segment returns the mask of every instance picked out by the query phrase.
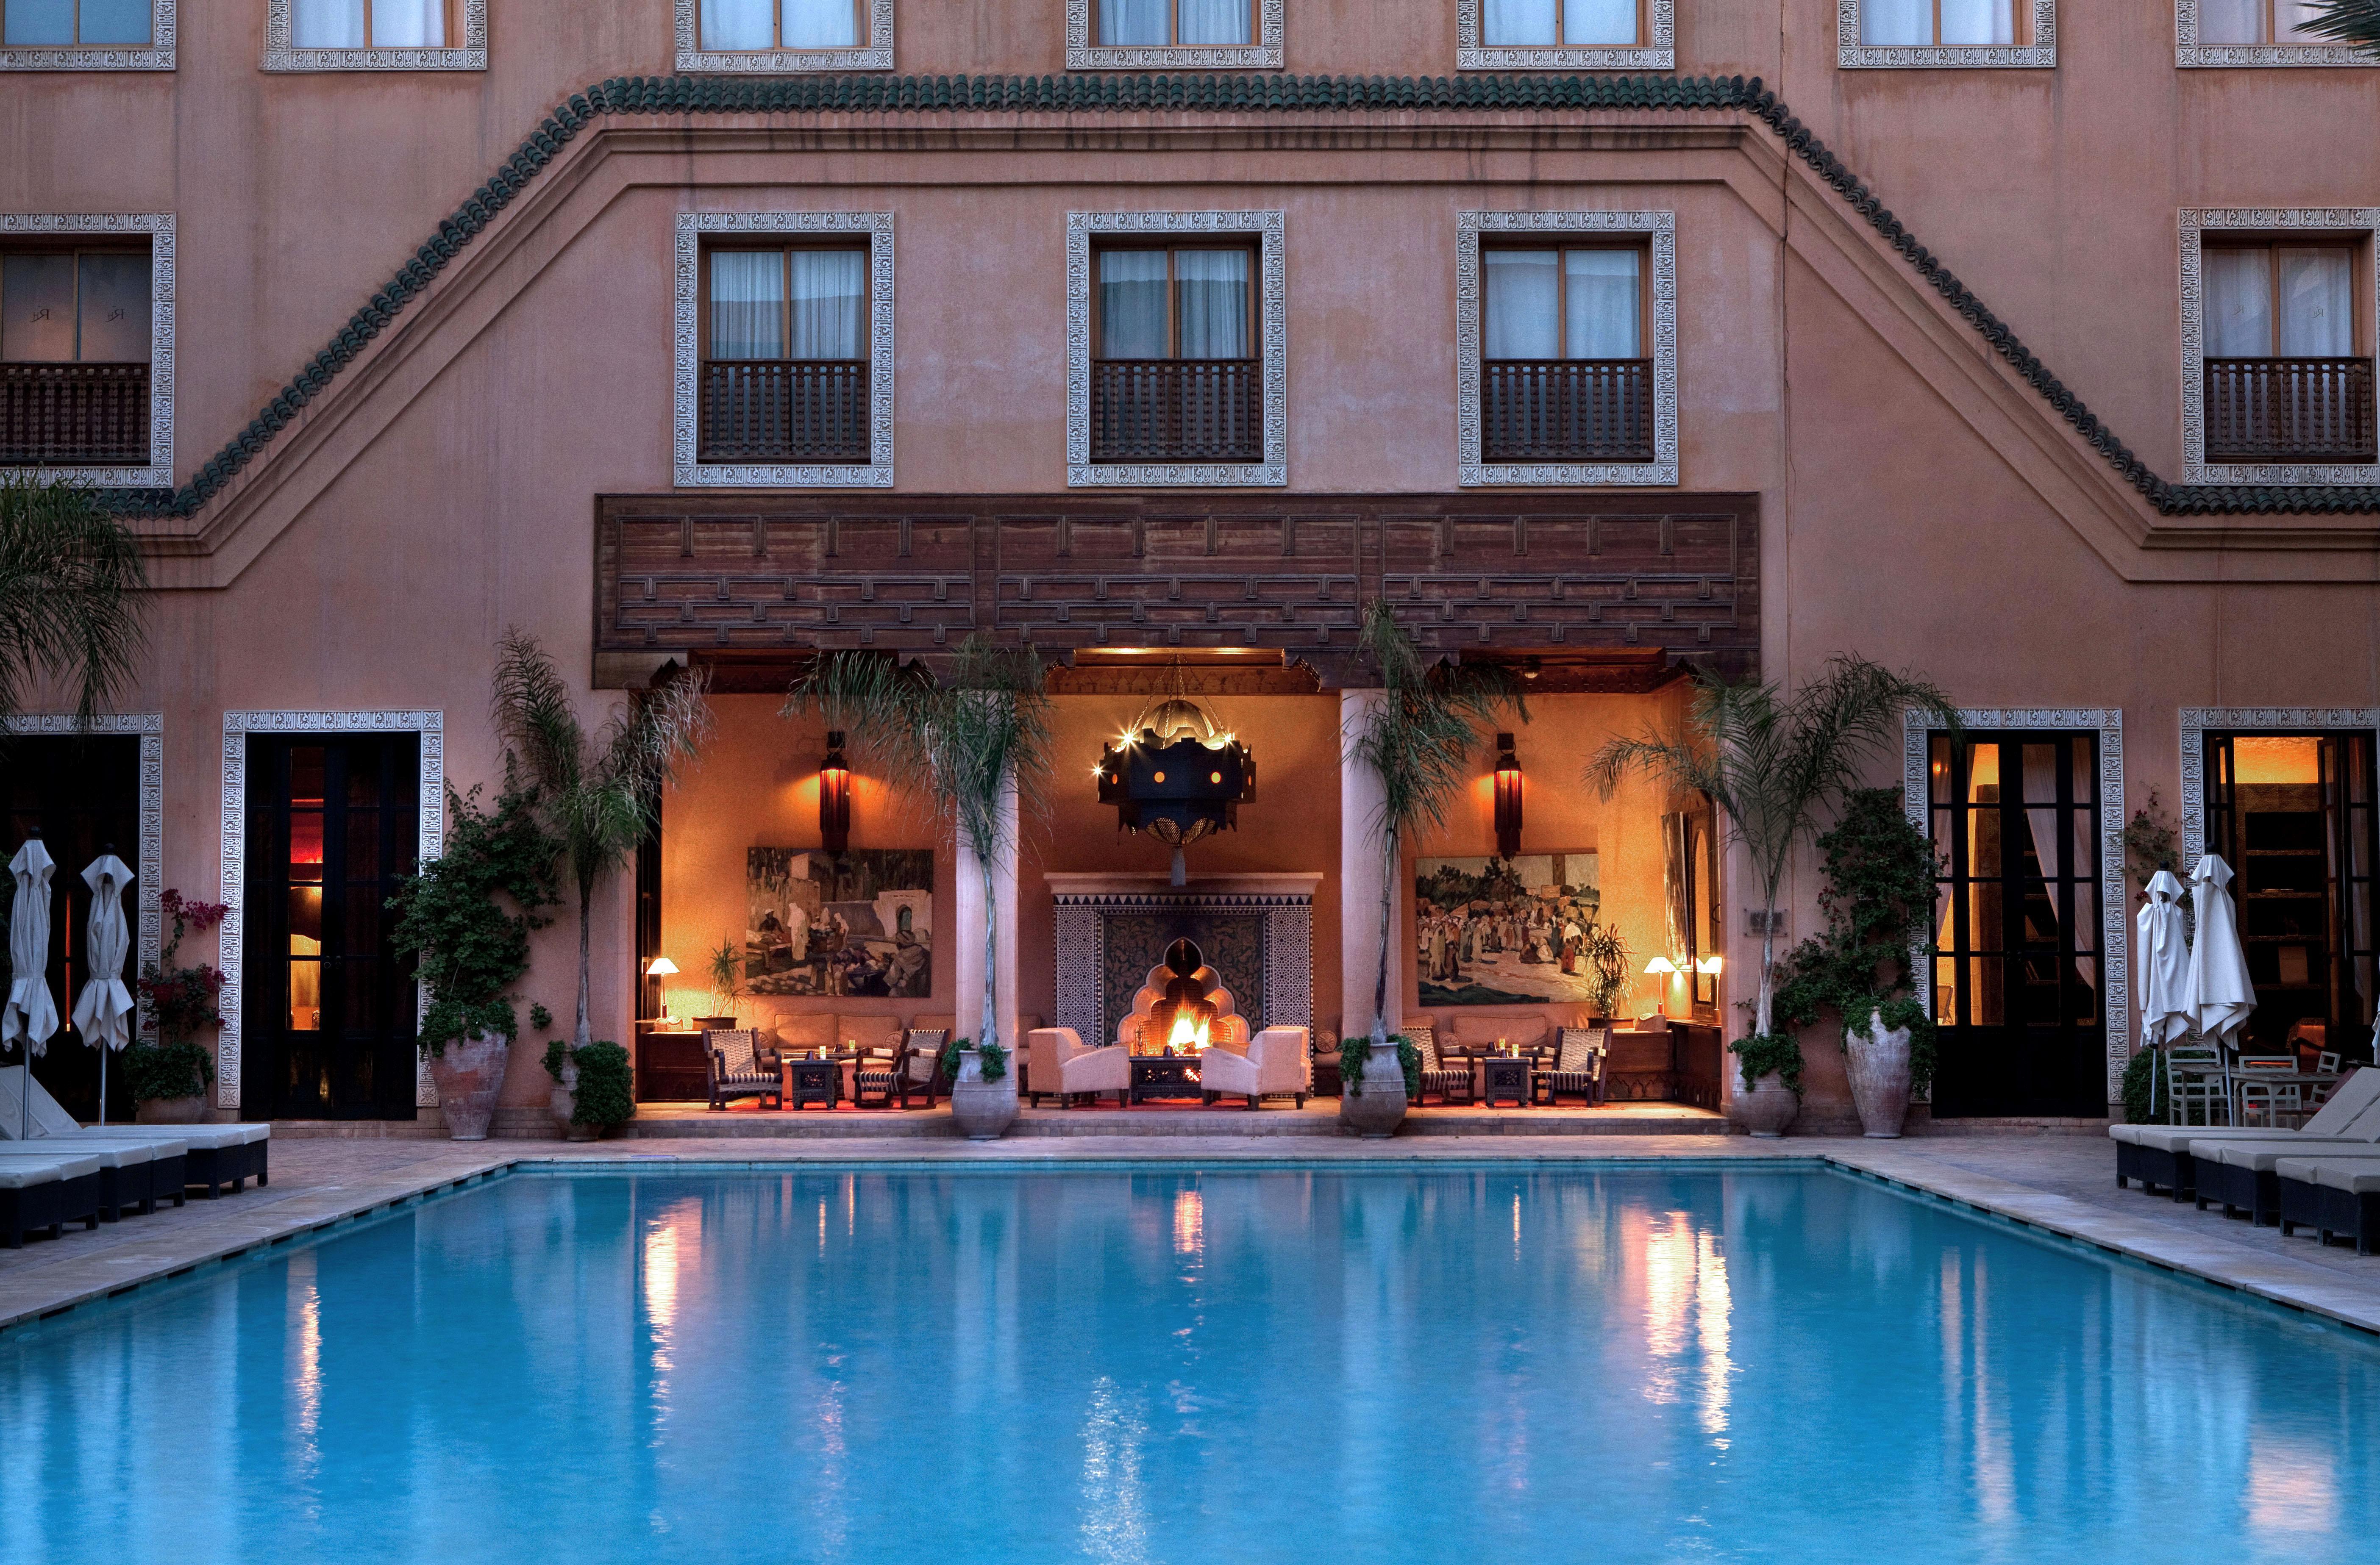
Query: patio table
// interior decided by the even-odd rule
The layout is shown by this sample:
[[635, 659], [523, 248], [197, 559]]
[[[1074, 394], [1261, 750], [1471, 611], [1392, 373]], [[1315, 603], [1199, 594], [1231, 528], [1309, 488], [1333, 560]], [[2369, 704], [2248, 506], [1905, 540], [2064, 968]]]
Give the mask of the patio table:
[[[2301, 1101], [2310, 1100], [2315, 1088], [2336, 1086], [2342, 1076], [2336, 1073], [2271, 1070], [2234, 1070], [2227, 1071], [2230, 1122], [2235, 1125], [2244, 1123], [2245, 1088], [2252, 1084], [2267, 1086], [2297, 1086], [2301, 1090]], [[2313, 1109], [2310, 1104], [2304, 1111], [2310, 1114]]]

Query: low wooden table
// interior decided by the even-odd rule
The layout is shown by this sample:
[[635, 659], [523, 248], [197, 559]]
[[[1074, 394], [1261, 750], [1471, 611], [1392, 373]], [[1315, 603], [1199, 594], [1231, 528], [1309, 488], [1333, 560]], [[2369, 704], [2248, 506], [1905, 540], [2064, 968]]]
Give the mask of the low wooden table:
[[813, 1102], [833, 1108], [841, 1097], [842, 1062], [833, 1059], [795, 1058], [782, 1059], [783, 1107], [789, 1111]]
[[1205, 1097], [1199, 1077], [1199, 1063], [1194, 1055], [1162, 1055], [1131, 1057], [1128, 1101], [1135, 1104], [1150, 1099], [1201, 1099]]
[[1477, 1062], [1480, 1083], [1480, 1103], [1492, 1108], [1500, 1099], [1510, 1099], [1518, 1107], [1527, 1107], [1530, 1102], [1530, 1073], [1534, 1062], [1531, 1057], [1519, 1055], [1489, 1055], [1478, 1057]]

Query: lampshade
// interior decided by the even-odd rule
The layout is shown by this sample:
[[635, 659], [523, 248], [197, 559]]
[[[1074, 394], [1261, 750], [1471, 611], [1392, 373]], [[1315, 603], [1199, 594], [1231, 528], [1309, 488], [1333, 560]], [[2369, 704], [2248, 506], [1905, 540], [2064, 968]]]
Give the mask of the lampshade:
[[1678, 974], [1681, 970], [1667, 956], [1657, 956], [1649, 961], [1644, 971], [1648, 976], [1655, 975], [1667, 976]]
[[647, 968], [647, 976], [658, 977], [676, 975], [679, 971], [672, 961], [665, 956], [656, 956]]
[[1723, 958], [1716, 953], [1700, 958], [1696, 963], [1694, 969], [1698, 974], [1715, 976], [1722, 971]]
[[1519, 855], [1523, 817], [1523, 777], [1514, 748], [1514, 736], [1510, 733], [1500, 733], [1495, 736], [1498, 752], [1494, 775], [1494, 818], [1499, 856], [1509, 859]]

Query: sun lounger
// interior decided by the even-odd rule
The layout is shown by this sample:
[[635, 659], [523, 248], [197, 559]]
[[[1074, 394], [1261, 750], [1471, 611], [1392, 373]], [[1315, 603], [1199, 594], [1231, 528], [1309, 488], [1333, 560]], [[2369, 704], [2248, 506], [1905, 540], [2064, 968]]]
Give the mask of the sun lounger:
[[160, 1197], [183, 1205], [188, 1143], [178, 1139], [128, 1139], [91, 1135], [74, 1137], [69, 1146], [54, 1137], [33, 1142], [0, 1142], [0, 1161], [56, 1157], [65, 1152], [95, 1158], [100, 1165], [100, 1217], [108, 1221], [119, 1220], [128, 1207], [144, 1215], [153, 1212]]
[[10, 1249], [20, 1248], [26, 1232], [47, 1228], [52, 1238], [60, 1238], [65, 1222], [82, 1219], [88, 1229], [97, 1228], [103, 1168], [96, 1155], [60, 1154], [0, 1159], [0, 1244]]
[[2246, 1208], [2254, 1227], [2279, 1221], [2280, 1207], [2277, 1168], [2282, 1160], [2320, 1157], [2338, 1160], [2380, 1160], [2380, 1124], [2373, 1124], [2375, 1134], [2359, 1141], [2338, 1141], [2315, 1148], [2290, 1140], [2198, 1142], [2190, 1149], [2195, 1164], [2195, 1202], [2201, 1211], [2211, 1202], [2220, 1202], [2227, 1217]]
[[2190, 1149], [2192, 1142], [2247, 1141], [2272, 1142], [2299, 1137], [2321, 1138], [2340, 1135], [2380, 1100], [2380, 1069], [2360, 1069], [2339, 1083], [2329, 1098], [2299, 1132], [2289, 1133], [2267, 1127], [2181, 1127], [2155, 1124], [2110, 1126], [2110, 1136], [2117, 1143], [2119, 1188], [2136, 1179], [2145, 1190], [2167, 1189], [2177, 1202], [2195, 1191], [2196, 1169]]
[[[201, 1188], [212, 1199], [226, 1186], [236, 1194], [250, 1177], [261, 1187], [269, 1183], [269, 1124], [255, 1122], [162, 1126], [134, 1125], [83, 1127], [35, 1079], [30, 1108], [33, 1146], [46, 1139], [64, 1140], [93, 1136], [185, 1142], [187, 1148], [184, 1172], [187, 1187]], [[21, 1066], [0, 1069], [0, 1139], [16, 1137], [20, 1111], [16, 1087], [22, 1075]]]
[[2288, 1235], [2300, 1226], [2315, 1228], [2320, 1244], [2327, 1244], [2336, 1234], [2352, 1238], [2358, 1256], [2370, 1256], [2380, 1244], [2380, 1159], [2321, 1156], [2281, 1159], [2277, 1168], [2280, 1204], [2280, 1228]]

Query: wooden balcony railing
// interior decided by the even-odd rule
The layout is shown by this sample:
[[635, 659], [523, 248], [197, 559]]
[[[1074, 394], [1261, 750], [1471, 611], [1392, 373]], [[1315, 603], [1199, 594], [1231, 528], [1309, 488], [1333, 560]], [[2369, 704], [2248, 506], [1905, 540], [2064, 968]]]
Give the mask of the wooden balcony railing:
[[1652, 368], [1651, 359], [1489, 360], [1482, 366], [1482, 460], [1488, 462], [1646, 462], [1654, 459]]
[[717, 361], [702, 364], [698, 417], [698, 460], [706, 462], [866, 463], [871, 461], [869, 364], [864, 360], [828, 361]]
[[1111, 359], [1093, 362], [1090, 380], [1090, 459], [1097, 463], [1156, 462], [1253, 463], [1264, 460], [1262, 369], [1258, 359]]
[[2375, 460], [2374, 364], [2369, 358], [2208, 358], [2204, 364], [2205, 459], [2211, 463], [2370, 463]]
[[151, 374], [146, 363], [0, 362], [0, 465], [146, 465], [151, 457]]

